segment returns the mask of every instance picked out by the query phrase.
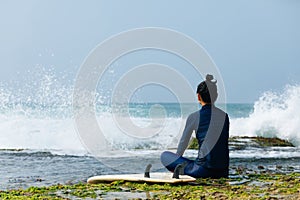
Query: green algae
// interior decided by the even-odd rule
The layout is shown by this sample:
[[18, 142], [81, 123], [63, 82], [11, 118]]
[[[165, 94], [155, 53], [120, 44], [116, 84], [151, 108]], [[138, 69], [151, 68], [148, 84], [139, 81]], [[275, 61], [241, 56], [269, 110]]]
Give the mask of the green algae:
[[264, 147], [294, 147], [294, 145], [290, 142], [287, 140], [282, 139], [275, 137], [263, 137], [259, 136], [255, 137], [243, 136], [235, 136], [229, 138], [229, 143], [232, 144], [237, 144], [242, 140], [247, 140], [251, 141], [250, 146], [255, 145], [253, 146]]
[[276, 146], [277, 147], [294, 147], [294, 145], [290, 142], [289, 141], [280, 139], [275, 137], [273, 138], [257, 137], [255, 139], [257, 143], [261, 146], [266, 147]]
[[[229, 137], [229, 146], [233, 147], [234, 149], [239, 150], [246, 148], [247, 146], [260, 147], [294, 147], [294, 145], [290, 142], [287, 140], [280, 139], [275, 137], [273, 138], [269, 138], [258, 136], [256, 137], [240, 136]], [[196, 138], [193, 138], [190, 142], [188, 148], [189, 149], [193, 149], [197, 150], [198, 148], [198, 142]]]
[[248, 175], [249, 182], [239, 185], [230, 185], [230, 182], [234, 179], [199, 179], [191, 185], [187, 184], [183, 185], [136, 183], [120, 181], [110, 183], [94, 184], [96, 185], [82, 183], [73, 185], [55, 185], [48, 187], [31, 187], [27, 189], [0, 191], [0, 199], [94, 199], [98, 198], [99, 199], [118, 194], [124, 195], [122, 196], [126, 198], [126, 193], [130, 199], [129, 194], [134, 193], [134, 197], [144, 196], [148, 199], [287, 199], [296, 199], [300, 198], [300, 173], [292, 173], [287, 175], [281, 174], [252, 174]]

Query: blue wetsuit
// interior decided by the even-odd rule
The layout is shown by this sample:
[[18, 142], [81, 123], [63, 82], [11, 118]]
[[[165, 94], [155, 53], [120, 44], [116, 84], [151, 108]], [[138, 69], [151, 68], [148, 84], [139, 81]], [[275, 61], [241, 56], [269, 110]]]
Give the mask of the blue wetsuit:
[[[205, 104], [200, 110], [190, 115], [187, 119], [186, 125], [182, 136], [178, 146], [177, 153], [168, 152], [168, 151], [162, 153], [161, 160], [163, 164], [168, 170], [173, 171], [177, 165], [186, 162], [186, 165], [184, 169], [184, 174], [198, 178], [203, 177], [219, 178], [228, 176], [229, 160], [228, 138], [229, 136], [229, 119], [227, 114], [213, 105]], [[182, 157], [182, 156], [189, 143], [191, 135], [193, 131], [195, 131], [199, 146], [197, 159], [192, 160]]]

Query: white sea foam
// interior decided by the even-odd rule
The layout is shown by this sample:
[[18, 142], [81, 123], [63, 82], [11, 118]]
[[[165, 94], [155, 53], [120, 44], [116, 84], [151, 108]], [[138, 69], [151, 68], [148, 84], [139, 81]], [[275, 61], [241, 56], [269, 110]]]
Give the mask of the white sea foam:
[[[32, 149], [49, 150], [62, 155], [63, 153], [75, 155], [87, 153], [81, 140], [75, 129], [74, 122], [72, 118], [53, 119], [49, 118], [27, 117], [24, 115], [13, 115], [9, 116], [1, 114], [0, 117], [0, 149]], [[167, 119], [160, 132], [148, 138], [140, 138], [136, 136], [129, 135], [121, 131], [114, 121], [112, 117], [111, 118], [107, 112], [102, 116], [98, 116], [98, 121], [104, 135], [103, 140], [107, 140], [110, 145], [115, 150], [146, 149], [164, 149], [169, 145], [178, 141], [174, 141], [175, 137], [179, 132], [181, 123], [180, 124], [181, 119], [177, 118], [173, 119], [171, 118]], [[134, 118], [135, 123], [140, 123], [143, 125], [150, 119]]]
[[[87, 152], [76, 130], [73, 117], [72, 106], [72, 95], [73, 89], [72, 84], [63, 84], [50, 72], [41, 71], [41, 77], [33, 77], [31, 82], [29, 81], [23, 85], [22, 89], [18, 90], [12, 89], [8, 86], [0, 83], [0, 149], [24, 149], [47, 150], [59, 154], [85, 155]], [[100, 94], [96, 94], [97, 98], [96, 118], [105, 138], [113, 149], [122, 151], [138, 149], [157, 149], [164, 150], [170, 147], [176, 147], [177, 143], [181, 133], [180, 129], [185, 121], [177, 107], [173, 105], [169, 105], [169, 110], [167, 109], [163, 116], [156, 116], [156, 122], [160, 122], [151, 127], [147, 127], [151, 122], [151, 106], [137, 105], [131, 105], [130, 109], [121, 109], [121, 112], [130, 110], [131, 114], [124, 115], [138, 127], [147, 129], [148, 133], [153, 130], [153, 134], [148, 137], [139, 137], [140, 132], [128, 133], [124, 133], [117, 124], [108, 105], [103, 105], [102, 99]], [[255, 103], [253, 113], [247, 118], [241, 118], [231, 119], [231, 135], [247, 135], [254, 136], [258, 135], [272, 137], [274, 136], [290, 140], [293, 144], [300, 145], [300, 138], [299, 134], [300, 126], [300, 119], [299, 115], [300, 107], [300, 86], [287, 86], [284, 93], [267, 92]]]
[[[48, 150], [65, 150], [60, 154], [84, 154], [85, 150], [82, 145], [74, 129], [73, 123], [73, 119], [56, 120], [58, 119], [48, 119], [26, 118], [26, 116], [11, 116], [9, 117], [1, 115], [0, 118], [0, 149], [25, 149]], [[55, 152], [59, 154], [58, 151]]]
[[[77, 133], [73, 117], [72, 103], [73, 99], [73, 86], [65, 80], [60, 81], [58, 77], [54, 75], [52, 70], [41, 69], [39, 73], [30, 74], [30, 78], [22, 84], [18, 83], [19, 89], [12, 88], [10, 85], [0, 84], [0, 149], [17, 149], [46, 150], [60, 154], [86, 154], [87, 152], [80, 136], [85, 133]], [[112, 110], [109, 105], [103, 105], [102, 100], [108, 98], [99, 94], [95, 94], [97, 98], [96, 103], [97, 107], [96, 116], [99, 126], [104, 134], [104, 138], [114, 150], [120, 150], [124, 151], [132, 149], [165, 149], [167, 146], [176, 144], [180, 130], [183, 121], [179, 113], [176, 117], [168, 116], [156, 117], [155, 121], [164, 123], [156, 123], [152, 128], [146, 127], [152, 122], [151, 115], [151, 107], [148, 107], [141, 111], [140, 106], [131, 108], [132, 114], [126, 114], [126, 117], [130, 120], [137, 126], [154, 133], [148, 137], [139, 138], [139, 133], [124, 133], [118, 125], [112, 115]], [[124, 110], [128, 112], [128, 108], [118, 110], [124, 115]], [[160, 131], [155, 134], [158, 129]]]
[[[230, 158], [245, 158], [249, 159], [254, 158], [256, 159], [261, 158], [299, 158], [300, 156], [299, 146], [298, 148], [290, 147], [270, 147], [268, 148], [249, 148], [242, 150], [230, 151]], [[197, 157], [198, 153], [198, 151], [194, 150], [186, 150], [185, 155], [185, 156], [193, 158]]]
[[300, 86], [298, 85], [293, 86], [287, 85], [282, 92], [275, 92], [269, 91], [264, 93], [254, 105], [254, 110], [249, 117], [245, 118], [239, 118], [231, 120], [231, 128], [230, 133], [235, 136], [239, 136], [243, 135], [252, 136], [277, 137], [283, 139], [287, 139], [295, 145], [300, 147]]

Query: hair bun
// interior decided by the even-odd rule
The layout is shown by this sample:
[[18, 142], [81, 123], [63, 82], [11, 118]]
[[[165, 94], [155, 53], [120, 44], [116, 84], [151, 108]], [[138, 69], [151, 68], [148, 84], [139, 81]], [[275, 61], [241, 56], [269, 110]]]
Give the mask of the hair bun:
[[206, 77], [206, 81], [212, 83], [216, 84], [217, 83], [216, 79], [215, 81], [213, 75], [207, 74]]
[[212, 81], [214, 79], [213, 75], [207, 74], [206, 77], [206, 81]]

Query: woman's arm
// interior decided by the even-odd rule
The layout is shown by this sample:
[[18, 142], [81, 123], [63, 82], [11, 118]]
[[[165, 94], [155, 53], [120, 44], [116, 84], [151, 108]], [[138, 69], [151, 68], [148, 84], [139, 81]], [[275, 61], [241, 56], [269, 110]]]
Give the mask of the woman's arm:
[[176, 154], [180, 155], [181, 157], [184, 153], [184, 152], [188, 146], [191, 136], [194, 130], [197, 130], [199, 122], [199, 115], [200, 117], [199, 111], [198, 111], [189, 115], [189, 116], [187, 119], [184, 131], [183, 132], [182, 136], [179, 142]]

